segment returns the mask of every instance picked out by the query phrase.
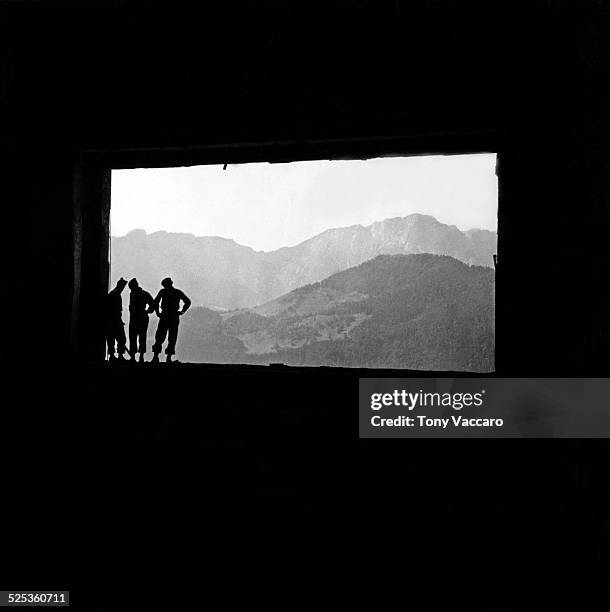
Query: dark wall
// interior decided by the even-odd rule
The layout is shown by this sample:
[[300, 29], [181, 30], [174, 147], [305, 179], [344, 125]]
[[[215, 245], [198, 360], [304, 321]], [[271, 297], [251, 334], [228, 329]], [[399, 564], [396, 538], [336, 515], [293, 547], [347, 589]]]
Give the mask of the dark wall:
[[[494, 150], [500, 152], [500, 269], [498, 273], [498, 367], [500, 372], [520, 374], [598, 374], [609, 336], [601, 279], [606, 271], [605, 240], [608, 224], [608, 194], [602, 87], [607, 72], [603, 15], [599, 3], [533, 2], [521, 8], [512, 3], [390, 2], [260, 2], [214, 5], [196, 11], [178, 6], [171, 10], [154, 3], [80, 3], [8, 6], [10, 47], [8, 77], [11, 125], [18, 124], [18, 141], [28, 162], [26, 176], [20, 193], [29, 221], [31, 244], [26, 255], [53, 265], [53, 283], [62, 283], [64, 297], [72, 289], [73, 273], [66, 237], [75, 164], [84, 157], [109, 165], [163, 165], [265, 158], [286, 159], [370, 155], [399, 150], [407, 153]], [[59, 299], [52, 320], [62, 321], [58, 331], [69, 329], [71, 312]]]
[[[500, 187], [499, 263], [497, 270], [497, 371], [504, 375], [588, 376], [608, 374], [608, 163], [602, 85], [607, 76], [607, 23], [601, 2], [300, 1], [207, 3], [196, 11], [179, 3], [128, 2], [3, 4], [8, 181], [17, 188], [5, 204], [4, 232], [16, 240], [6, 340], [15, 362], [10, 388], [19, 394], [4, 415], [5, 431], [30, 432], [3, 447], [8, 483], [35, 482], [46, 503], [30, 492], [7, 510], [17, 535], [10, 553], [15, 584], [45, 575], [53, 585], [67, 584], [97, 603], [104, 567], [114, 567], [123, 586], [134, 572], [129, 560], [148, 556], [147, 572], [185, 558], [181, 544], [191, 543], [215, 556], [217, 574], [235, 566], [234, 549], [253, 573], [259, 549], [273, 547], [277, 562], [299, 551], [318, 554], [316, 583], [353, 558], [361, 527], [376, 559], [386, 554], [381, 542], [412, 553], [424, 566], [438, 560], [433, 551], [460, 567], [461, 552], [477, 554], [491, 582], [483, 595], [476, 585], [464, 595], [473, 610], [525, 610], [520, 594], [536, 609], [598, 609], [604, 589], [599, 569], [607, 536], [607, 444], [572, 441], [533, 445], [374, 445], [355, 442], [357, 373], [218, 370], [133, 377], [74, 364], [74, 336], [89, 275], [80, 277], [84, 258], [95, 262], [103, 238], [96, 234], [96, 189], [86, 199], [91, 222], [81, 226], [82, 193], [104, 182], [99, 167], [371, 155], [394, 151], [410, 153], [498, 150]], [[18, 535], [68, 541], [65, 556], [48, 549], [34, 559], [18, 549]], [[385, 540], [370, 530], [370, 515], [392, 517]], [[423, 516], [435, 525], [429, 533], [395, 526], [404, 520], [411, 527]], [[443, 535], [457, 517], [465, 530]]]

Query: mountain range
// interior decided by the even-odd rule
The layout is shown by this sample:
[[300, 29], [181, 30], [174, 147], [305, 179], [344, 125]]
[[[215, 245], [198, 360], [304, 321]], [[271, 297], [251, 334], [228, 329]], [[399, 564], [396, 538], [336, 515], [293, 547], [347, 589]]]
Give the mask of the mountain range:
[[359, 265], [380, 255], [426, 253], [449, 256], [468, 265], [492, 267], [497, 238], [495, 232], [477, 229], [462, 231], [455, 226], [443, 224], [430, 215], [412, 214], [405, 217], [386, 219], [367, 226], [357, 225], [327, 230], [297, 245], [268, 252], [258, 251], [226, 238], [160, 231], [148, 234], [143, 230], [133, 230], [124, 236], [111, 238], [111, 281], [113, 285], [119, 277], [138, 278], [140, 284], [154, 295], [158, 291], [162, 277], [171, 276], [177, 286], [187, 293], [195, 306], [202, 306], [219, 311], [249, 308], [268, 302], [300, 287], [321, 281], [336, 273]]
[[329, 366], [490, 372], [494, 366], [494, 270], [488, 267], [467, 265], [452, 257], [427, 254], [382, 255], [317, 282], [299, 288], [256, 307], [221, 313], [204, 307], [194, 307], [182, 317], [178, 348], [179, 357], [187, 361], [265, 364], [279, 362], [291, 365]]

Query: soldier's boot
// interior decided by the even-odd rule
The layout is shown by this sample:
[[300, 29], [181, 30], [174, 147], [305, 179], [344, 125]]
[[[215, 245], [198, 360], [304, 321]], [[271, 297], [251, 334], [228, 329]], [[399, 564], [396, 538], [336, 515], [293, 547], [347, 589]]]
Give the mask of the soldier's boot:
[[145, 362], [144, 353], [141, 352], [139, 358], [139, 363], [143, 363]]
[[151, 363], [158, 363], [159, 361], [158, 353], [155, 352], [151, 361]]

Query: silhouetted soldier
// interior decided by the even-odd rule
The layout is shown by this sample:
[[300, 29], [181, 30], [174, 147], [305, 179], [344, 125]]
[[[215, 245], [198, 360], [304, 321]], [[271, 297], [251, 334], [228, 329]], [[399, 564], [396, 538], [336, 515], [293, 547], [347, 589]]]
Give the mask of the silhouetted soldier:
[[[167, 335], [169, 335], [167, 347], [165, 352], [167, 356], [167, 362], [171, 362], [171, 357], [175, 352], [179, 322], [179, 317], [187, 311], [191, 304], [191, 300], [180, 290], [173, 287], [173, 282], [171, 278], [165, 278], [161, 283], [163, 287], [159, 292], [154, 301], [154, 307], [159, 317], [159, 321], [155, 336], [155, 342], [153, 346], [153, 362], [158, 362], [158, 355], [161, 351], [163, 343]], [[180, 302], [183, 301], [183, 306], [180, 310]]]
[[149, 313], [153, 313], [155, 308], [153, 298], [149, 293], [139, 286], [137, 279], [134, 278], [129, 281], [130, 295], [129, 310], [130, 314], [129, 327], [129, 352], [133, 360], [135, 360], [136, 353], [140, 353], [139, 361], [143, 363], [146, 350], [147, 331], [149, 322]]
[[122, 319], [122, 301], [121, 294], [127, 283], [122, 277], [117, 282], [116, 286], [106, 295], [105, 314], [105, 331], [109, 360], [114, 360], [115, 356], [115, 342], [119, 360], [125, 359], [122, 357], [126, 347], [126, 340], [124, 326]]

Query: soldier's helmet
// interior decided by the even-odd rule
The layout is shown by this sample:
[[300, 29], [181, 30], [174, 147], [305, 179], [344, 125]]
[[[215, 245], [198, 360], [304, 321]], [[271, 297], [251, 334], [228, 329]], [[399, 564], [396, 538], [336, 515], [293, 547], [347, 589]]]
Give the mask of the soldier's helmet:
[[165, 288], [169, 288], [173, 286], [173, 282], [171, 278], [170, 277], [166, 277], [161, 281], [161, 285]]
[[137, 287], [138, 287], [138, 282], [136, 278], [132, 278], [129, 282], [128, 284], [129, 288], [133, 290], [134, 289]]
[[121, 291], [127, 284], [127, 281], [123, 278], [121, 277], [117, 282], [117, 287], [120, 287]]

